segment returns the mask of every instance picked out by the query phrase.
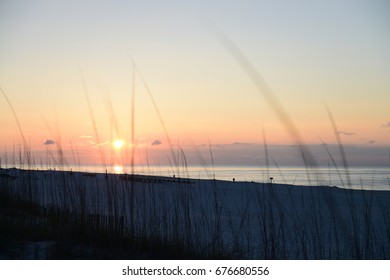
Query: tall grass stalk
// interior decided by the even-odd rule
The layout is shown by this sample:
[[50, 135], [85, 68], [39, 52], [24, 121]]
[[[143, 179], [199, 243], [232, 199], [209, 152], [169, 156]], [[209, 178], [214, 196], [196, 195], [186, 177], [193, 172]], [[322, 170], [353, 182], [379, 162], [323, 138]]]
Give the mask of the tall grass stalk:
[[93, 128], [95, 138], [99, 149], [99, 153], [101, 161], [101, 165], [105, 167], [103, 168], [106, 169], [107, 165], [106, 161], [105, 154], [100, 144], [101, 144], [95, 117], [92, 106], [90, 100], [86, 83], [84, 75], [80, 63], [79, 65], [80, 77], [81, 77], [84, 94], [87, 104]]
[[[172, 142], [161, 113], [153, 95], [147, 83], [139, 69], [135, 63], [133, 62], [136, 71], [140, 77], [141, 80], [150, 98], [161, 125], [162, 127], [167, 141], [171, 152], [171, 156], [174, 163], [174, 166], [177, 167], [178, 165], [175, 153]], [[179, 171], [177, 168], [177, 173], [179, 176]]]
[[[11, 110], [19, 131], [20, 135], [22, 139], [23, 145], [24, 154], [27, 160], [27, 163], [29, 167], [32, 165], [32, 157], [30, 145], [28, 143], [25, 137], [23, 130], [16, 112], [10, 100], [6, 94], [2, 87], [0, 87], [0, 92], [1, 90], [2, 94]], [[21, 160], [21, 156], [20, 154], [20, 158]], [[22, 160], [19, 161], [22, 162]]]

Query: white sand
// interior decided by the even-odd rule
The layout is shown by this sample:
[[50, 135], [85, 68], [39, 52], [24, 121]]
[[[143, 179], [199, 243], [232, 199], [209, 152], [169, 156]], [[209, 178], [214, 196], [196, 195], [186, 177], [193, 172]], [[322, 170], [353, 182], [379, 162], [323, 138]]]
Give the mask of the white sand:
[[12, 196], [34, 201], [49, 209], [50, 207], [76, 213], [84, 213], [85, 217], [92, 220], [98, 216], [112, 217], [121, 223], [122, 229], [151, 237], [157, 237], [169, 240], [179, 240], [200, 251], [215, 250], [223, 248], [238, 258], [273, 258], [296, 259], [306, 258], [313, 259], [390, 258], [390, 192], [380, 191], [347, 190], [335, 187], [319, 186], [306, 187], [301, 186], [208, 180], [171, 178], [163, 177], [56, 171], [31, 171], [16, 169], [0, 169], [0, 189], [9, 191]]

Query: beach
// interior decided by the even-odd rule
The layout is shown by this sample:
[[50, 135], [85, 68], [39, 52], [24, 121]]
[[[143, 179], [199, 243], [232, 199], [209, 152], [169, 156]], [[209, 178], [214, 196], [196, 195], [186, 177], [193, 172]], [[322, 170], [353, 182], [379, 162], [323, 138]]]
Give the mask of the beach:
[[[60, 245], [77, 241], [76, 250], [79, 258], [148, 259], [160, 258], [198, 259], [389, 259], [390, 245], [390, 191], [345, 189], [334, 186], [302, 186], [270, 182], [262, 183], [227, 180], [181, 178], [177, 176], [157, 176], [46, 170], [25, 170], [14, 168], [0, 169], [0, 189], [3, 200], [19, 203], [15, 209], [24, 209], [29, 215], [20, 221], [20, 226], [36, 228], [42, 225], [47, 230], [30, 237], [28, 233], [24, 235], [24, 251], [17, 255], [1, 254], [2, 258], [35, 259], [51, 259], [50, 253]], [[117, 256], [100, 249], [94, 253], [82, 254], [89, 243], [84, 239], [111, 242], [115, 240], [123, 244], [130, 244], [127, 253], [117, 251], [115, 242], [106, 251], [118, 252]], [[73, 254], [60, 254], [57, 249], [55, 259], [78, 258]], [[3, 207], [1, 223], [9, 223], [9, 211]], [[46, 239], [52, 235], [47, 232], [56, 232], [54, 239]], [[12, 240], [13, 233], [8, 231], [7, 239]], [[60, 243], [57, 232], [64, 232]], [[78, 241], [78, 233], [83, 242]], [[15, 219], [11, 224], [18, 225]]]

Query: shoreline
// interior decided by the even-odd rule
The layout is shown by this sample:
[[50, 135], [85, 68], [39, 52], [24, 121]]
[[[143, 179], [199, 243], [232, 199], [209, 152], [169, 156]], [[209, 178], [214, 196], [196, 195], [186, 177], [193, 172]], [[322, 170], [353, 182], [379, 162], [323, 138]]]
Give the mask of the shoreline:
[[[124, 172], [120, 173], [115, 172], [91, 171], [72, 170], [72, 168], [68, 170], [60, 168], [58, 169], [33, 169], [13, 167], [8, 168], [0, 168], [0, 177], [7, 177], [7, 175], [14, 176], [16, 172], [36, 172], [44, 174], [44, 172], [59, 172], [58, 174], [80, 174], [86, 177], [96, 177], [109, 176], [113, 178], [118, 178], [125, 181], [132, 181], [130, 180], [148, 182], [185, 183], [192, 184], [198, 182], [211, 182], [216, 181], [230, 183], [228, 182], [241, 183], [250, 183], [264, 185], [270, 184], [275, 186], [318, 187], [330, 187], [344, 189], [375, 191], [390, 191], [390, 178], [388, 178], [388, 187], [385, 183], [381, 186], [370, 186], [358, 185], [346, 186], [335, 184], [326, 184], [326, 178], [316, 182], [316, 177], [320, 176], [325, 177], [326, 174], [311, 172], [320, 170], [325, 171], [327, 169], [317, 168], [319, 169], [314, 168], [304, 175], [310, 174], [314, 179], [312, 184], [307, 183], [305, 184], [283, 182], [277, 181], [272, 182], [268, 179], [266, 183], [258, 180], [241, 180], [232, 176], [230, 180], [223, 178], [212, 178], [198, 177], [198, 178], [187, 176], [178, 176], [175, 174], [171, 176], [165, 175], [135, 173], [133, 174]], [[302, 168], [294, 168], [291, 170], [305, 170]], [[273, 170], [280, 172], [285, 170], [277, 169]], [[387, 171], [387, 168], [382, 168], [386, 171]], [[332, 175], [338, 175], [336, 172]], [[336, 171], [339, 172], [347, 172], [345, 171]]]
[[[46, 253], [50, 260], [50, 250], [56, 250], [68, 242], [75, 242], [75, 252], [83, 255], [90, 246], [103, 246], [105, 240], [111, 244], [129, 243], [138, 253], [134, 257], [141, 255], [147, 258], [165, 257], [173, 252], [174, 258], [184, 259], [188, 258], [211, 259], [215, 258], [248, 259], [390, 259], [390, 241], [386, 233], [390, 231], [390, 191], [355, 190], [331, 186], [305, 186], [284, 184], [180, 178], [174, 177], [50, 170], [28, 170], [11, 168], [0, 170], [0, 195], [4, 203], [0, 220], [6, 230], [5, 234], [11, 241], [15, 235], [24, 236], [26, 242], [49, 241], [48, 236], [55, 240]], [[115, 258], [110, 252], [110, 247], [95, 255], [85, 254], [86, 258], [98, 258], [101, 254]], [[16, 213], [20, 213], [21, 219], [13, 217], [12, 209], [17, 209]], [[158, 254], [152, 253], [146, 257], [154, 247], [158, 248]], [[76, 257], [72, 253], [69, 258]]]

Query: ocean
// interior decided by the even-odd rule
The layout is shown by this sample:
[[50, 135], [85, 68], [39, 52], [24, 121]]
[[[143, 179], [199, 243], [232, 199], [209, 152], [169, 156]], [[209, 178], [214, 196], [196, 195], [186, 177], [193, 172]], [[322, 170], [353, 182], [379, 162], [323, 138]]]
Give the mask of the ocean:
[[[272, 183], [279, 184], [336, 186], [348, 188], [374, 190], [390, 190], [390, 167], [349, 167], [347, 171], [343, 168], [325, 167], [310, 168], [285, 166], [274, 167], [242, 166], [223, 165], [213, 167], [209, 166], [192, 165], [185, 167], [178, 167], [163, 165], [136, 165], [134, 168], [134, 174], [174, 177], [179, 177], [199, 179], [212, 179], [232, 181], [264, 182], [269, 183], [272, 177]], [[117, 173], [132, 173], [132, 166], [117, 166], [119, 165], [105, 167], [94, 165], [83, 165], [76, 167], [68, 166], [66, 170], [80, 171], [85, 172], [102, 172]]]

